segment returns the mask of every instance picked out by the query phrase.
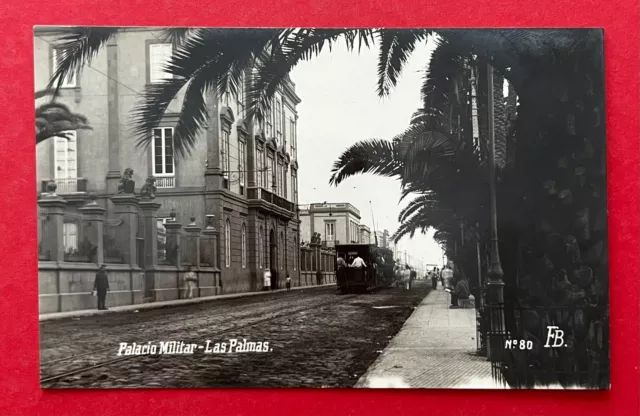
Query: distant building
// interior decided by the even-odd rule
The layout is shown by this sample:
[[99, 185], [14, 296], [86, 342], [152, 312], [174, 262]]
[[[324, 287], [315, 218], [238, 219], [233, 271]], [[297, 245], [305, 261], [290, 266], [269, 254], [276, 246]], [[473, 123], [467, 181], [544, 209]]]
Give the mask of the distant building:
[[361, 224], [360, 226], [359, 224], [359, 242], [363, 244], [370, 244], [372, 243], [371, 238], [371, 231], [369, 227], [365, 225]]
[[320, 233], [322, 242], [329, 246], [333, 246], [337, 244], [370, 242], [370, 228], [360, 224], [360, 212], [356, 207], [349, 203], [313, 203], [308, 205], [300, 205], [300, 223], [301, 241], [306, 242], [310, 241], [314, 233]]
[[385, 230], [381, 231], [377, 231], [376, 230], [375, 235], [377, 238], [377, 244], [379, 247], [386, 248], [390, 248], [391, 240], [389, 231], [385, 229]]

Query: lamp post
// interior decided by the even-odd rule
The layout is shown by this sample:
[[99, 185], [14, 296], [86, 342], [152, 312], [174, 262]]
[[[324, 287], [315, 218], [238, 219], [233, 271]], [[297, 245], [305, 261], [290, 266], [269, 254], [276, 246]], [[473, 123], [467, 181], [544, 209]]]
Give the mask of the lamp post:
[[489, 169], [490, 199], [490, 234], [491, 238], [490, 253], [490, 262], [487, 274], [488, 280], [487, 303], [499, 304], [504, 302], [503, 290], [504, 286], [503, 277], [503, 272], [499, 255], [499, 251], [497, 225], [497, 210], [495, 160], [495, 139], [493, 85], [493, 67], [487, 63], [488, 116], [489, 152], [489, 161], [488, 165]]
[[487, 63], [488, 118], [489, 150], [489, 161], [488, 159], [490, 194], [490, 260], [487, 272], [487, 297], [486, 302], [489, 314], [489, 330], [487, 336], [487, 347], [488, 357], [491, 362], [498, 362], [502, 360], [505, 335], [505, 327], [504, 312], [500, 305], [504, 303], [504, 293], [503, 271], [500, 263], [497, 226], [497, 210], [495, 160], [495, 147], [493, 83], [493, 67]]

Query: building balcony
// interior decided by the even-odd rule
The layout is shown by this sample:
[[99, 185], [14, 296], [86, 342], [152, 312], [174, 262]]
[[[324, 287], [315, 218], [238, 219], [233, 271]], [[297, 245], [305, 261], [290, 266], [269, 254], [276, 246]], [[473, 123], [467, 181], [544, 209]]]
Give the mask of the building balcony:
[[49, 192], [47, 187], [50, 182], [54, 182], [56, 185], [56, 193], [60, 195], [66, 195], [87, 193], [87, 179], [83, 178], [65, 178], [63, 179], [55, 179], [45, 180], [41, 181], [41, 192], [45, 193]]
[[340, 244], [340, 241], [338, 240], [323, 240], [322, 243], [323, 246], [328, 247], [335, 247], [335, 246]]
[[156, 187], [159, 188], [174, 188], [175, 186], [175, 176], [157, 176], [155, 177], [156, 181]]
[[295, 209], [295, 204], [277, 195], [262, 188], [249, 188], [247, 191], [247, 195], [249, 200], [258, 200], [267, 202], [285, 210], [293, 213]]

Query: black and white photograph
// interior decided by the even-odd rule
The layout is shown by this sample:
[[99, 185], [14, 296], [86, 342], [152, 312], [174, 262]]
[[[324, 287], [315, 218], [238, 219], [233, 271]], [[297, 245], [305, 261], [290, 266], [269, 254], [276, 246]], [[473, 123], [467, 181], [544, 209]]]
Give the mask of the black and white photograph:
[[216, 28], [35, 26], [34, 31], [40, 386], [47, 389], [178, 388], [410, 388], [503, 389], [610, 389], [610, 369], [604, 48], [602, 29], [316, 28]]

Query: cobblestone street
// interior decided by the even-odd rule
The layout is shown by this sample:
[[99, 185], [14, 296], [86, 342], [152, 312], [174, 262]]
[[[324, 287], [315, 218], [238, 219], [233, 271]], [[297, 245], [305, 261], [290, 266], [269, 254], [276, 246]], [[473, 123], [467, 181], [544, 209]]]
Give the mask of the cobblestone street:
[[[334, 287], [329, 287], [223, 300], [178, 307], [53, 321], [41, 322], [41, 381], [44, 388], [195, 387], [349, 387], [354, 385], [398, 331], [429, 290], [426, 284], [418, 284], [411, 292], [395, 288], [387, 288], [372, 294], [338, 295]], [[231, 339], [269, 342], [270, 352], [258, 353], [205, 354], [201, 351], [188, 355], [117, 356], [119, 342], [140, 343], [166, 341], [191, 342], [203, 344], [207, 341], [224, 342]]]

